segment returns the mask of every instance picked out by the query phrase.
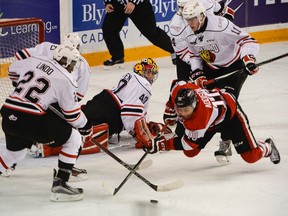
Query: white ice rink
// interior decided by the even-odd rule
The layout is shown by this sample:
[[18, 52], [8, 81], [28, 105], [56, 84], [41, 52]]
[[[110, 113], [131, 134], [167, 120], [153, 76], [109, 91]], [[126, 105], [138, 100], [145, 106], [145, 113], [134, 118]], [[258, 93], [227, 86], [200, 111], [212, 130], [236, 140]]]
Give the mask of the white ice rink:
[[[173, 151], [151, 155], [146, 158], [153, 160], [153, 165], [149, 168], [138, 172], [153, 183], [162, 185], [181, 178], [184, 182], [184, 186], [179, 189], [168, 192], [156, 192], [139, 179], [133, 175], [115, 196], [110, 195], [102, 187], [103, 180], [109, 180], [111, 184], [117, 187], [129, 172], [117, 162], [105, 153], [101, 153], [80, 156], [76, 167], [88, 169], [89, 180], [70, 184], [84, 188], [84, 197], [82, 201], [63, 203], [54, 203], [49, 201], [52, 178], [52, 169], [57, 167], [57, 157], [35, 159], [28, 156], [18, 165], [12, 176], [8, 178], [0, 177], [0, 216], [72, 216], [76, 215], [87, 216], [208, 216], [288, 216], [288, 80], [288, 57], [262, 66], [258, 74], [248, 77], [243, 87], [239, 101], [249, 118], [252, 129], [256, 138], [262, 140], [272, 136], [281, 154], [281, 164], [275, 165], [267, 158], [250, 165], [243, 161], [233, 148], [232, 164], [223, 166], [216, 162], [214, 152], [218, 147], [219, 136], [215, 136], [202, 152], [196, 158], [186, 158], [182, 152]], [[160, 73], [158, 79], [153, 86], [153, 94], [150, 106], [151, 121], [161, 121], [165, 103], [168, 98], [170, 83], [176, 76], [175, 68], [168, 57], [155, 59], [160, 69]], [[88, 93], [84, 100], [85, 101], [91, 98], [103, 88], [110, 88], [116, 84], [121, 75], [131, 70], [134, 62], [129, 62], [124, 70], [112, 71], [104, 71], [101, 66], [92, 68], [92, 76]], [[127, 163], [136, 163], [144, 152], [134, 148], [133, 140], [124, 133], [121, 142], [124, 146], [110, 150]], [[257, 58], [258, 62], [266, 60], [288, 52], [288, 42], [263, 44]], [[0, 150], [5, 146], [3, 135], [0, 140]], [[152, 198], [158, 200], [158, 204], [153, 204], [149, 202]]]

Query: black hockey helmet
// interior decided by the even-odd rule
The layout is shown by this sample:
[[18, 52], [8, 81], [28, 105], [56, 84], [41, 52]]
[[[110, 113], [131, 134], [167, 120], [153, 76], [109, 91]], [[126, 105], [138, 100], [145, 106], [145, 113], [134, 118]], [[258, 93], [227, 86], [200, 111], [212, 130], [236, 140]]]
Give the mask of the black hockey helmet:
[[184, 89], [180, 89], [177, 94], [175, 99], [175, 103], [177, 107], [184, 107], [192, 105], [195, 109], [196, 105], [197, 99], [195, 94], [193, 90], [189, 88], [182, 88]]

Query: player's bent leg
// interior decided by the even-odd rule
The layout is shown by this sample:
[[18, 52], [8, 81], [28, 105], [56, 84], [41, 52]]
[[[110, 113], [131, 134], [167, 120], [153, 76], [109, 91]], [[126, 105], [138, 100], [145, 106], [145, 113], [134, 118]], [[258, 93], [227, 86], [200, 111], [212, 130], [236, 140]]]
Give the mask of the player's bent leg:
[[0, 172], [1, 176], [6, 176], [6, 177], [10, 176], [11, 172], [10, 166], [11, 168], [12, 166], [25, 158], [27, 151], [26, 147], [25, 149], [24, 149], [17, 151], [11, 151], [7, 149], [5, 149], [1, 152], [0, 157]]

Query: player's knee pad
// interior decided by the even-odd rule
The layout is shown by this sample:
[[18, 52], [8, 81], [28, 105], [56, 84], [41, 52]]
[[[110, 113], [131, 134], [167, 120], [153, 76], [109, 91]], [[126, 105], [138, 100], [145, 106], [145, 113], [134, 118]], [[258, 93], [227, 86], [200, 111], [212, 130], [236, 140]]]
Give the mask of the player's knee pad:
[[[107, 123], [104, 123], [102, 124], [93, 126], [93, 134], [92, 136], [95, 141], [99, 143], [106, 148], [108, 148], [109, 127]], [[100, 148], [95, 145], [91, 140], [85, 140], [85, 141], [82, 148], [81, 154], [90, 154], [100, 152]]]
[[253, 149], [247, 152], [241, 153], [241, 155], [242, 159], [248, 163], [254, 163], [260, 159], [262, 158], [262, 151], [259, 147], [254, 149]]

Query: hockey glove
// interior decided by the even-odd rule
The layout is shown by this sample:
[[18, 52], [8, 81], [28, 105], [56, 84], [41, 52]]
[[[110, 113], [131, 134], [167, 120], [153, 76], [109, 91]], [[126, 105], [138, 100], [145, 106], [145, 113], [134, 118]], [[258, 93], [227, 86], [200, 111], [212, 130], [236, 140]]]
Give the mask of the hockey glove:
[[91, 135], [92, 133], [92, 124], [88, 119], [87, 122], [84, 127], [80, 128], [78, 128], [79, 133], [84, 137], [87, 137]]
[[163, 136], [158, 136], [160, 137], [157, 137], [150, 142], [144, 144], [143, 149], [146, 152], [150, 154], [153, 154], [158, 152], [159, 151], [169, 151], [170, 149], [168, 142], [167, 142]]
[[195, 84], [202, 88], [206, 88], [205, 87], [204, 83], [207, 82], [206, 76], [202, 76], [198, 77], [195, 81]]
[[166, 104], [166, 106], [163, 117], [164, 122], [171, 126], [175, 125], [177, 121], [177, 114], [172, 105], [172, 103], [168, 101]]
[[224, 8], [222, 12], [223, 15], [221, 15], [231, 21], [235, 20], [234, 19], [235, 11], [231, 8], [227, 6], [225, 7]]
[[245, 71], [248, 75], [252, 75], [258, 72], [259, 68], [256, 64], [256, 57], [255, 59], [254, 55], [250, 54], [249, 55], [245, 55], [242, 59], [242, 60], [244, 64]]

